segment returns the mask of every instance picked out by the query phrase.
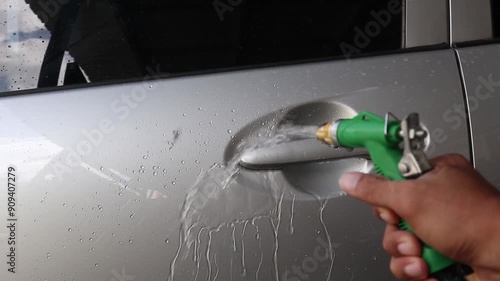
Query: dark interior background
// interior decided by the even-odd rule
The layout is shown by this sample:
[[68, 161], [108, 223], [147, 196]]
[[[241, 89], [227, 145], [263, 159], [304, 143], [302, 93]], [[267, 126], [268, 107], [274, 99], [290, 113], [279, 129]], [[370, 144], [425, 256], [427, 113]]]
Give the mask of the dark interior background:
[[[98, 0], [59, 0], [68, 3], [59, 5], [56, 13], [49, 13], [40, 3], [44, 1], [26, 0], [34, 11], [45, 23], [52, 35], [44, 60], [40, 77], [39, 87], [52, 86], [58, 75], [64, 51], [68, 50], [75, 59], [75, 64], [68, 65], [65, 84], [85, 83], [83, 76], [78, 73], [80, 65], [92, 82], [99, 82], [126, 79], [139, 79], [152, 72], [164, 74], [178, 74], [241, 67], [253, 67], [264, 64], [285, 63], [302, 60], [337, 57], [342, 58], [343, 54], [340, 45], [342, 41], [355, 47], [356, 27], [364, 30], [367, 24], [375, 19], [370, 12], [387, 10], [388, 0], [347, 0], [329, 1], [319, 0], [297, 1], [273, 0]], [[388, 26], [380, 28], [380, 33], [372, 37], [368, 45], [360, 49], [361, 53], [367, 53], [401, 48], [402, 16], [400, 12], [393, 16]]]
[[495, 39], [500, 37], [500, 0], [491, 0], [492, 11], [493, 15], [493, 29]]

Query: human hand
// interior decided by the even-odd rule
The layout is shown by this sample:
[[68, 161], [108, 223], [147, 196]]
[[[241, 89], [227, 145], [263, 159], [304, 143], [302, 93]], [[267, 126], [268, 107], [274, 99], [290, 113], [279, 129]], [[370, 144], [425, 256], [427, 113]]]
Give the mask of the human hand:
[[[375, 213], [387, 223], [383, 244], [385, 250], [392, 256], [390, 268], [396, 277], [403, 280], [424, 280], [429, 281], [427, 265], [421, 257], [421, 244], [417, 237], [433, 248], [456, 261], [472, 266], [477, 275], [482, 281], [493, 280], [500, 280], [500, 193], [477, 173], [466, 159], [459, 155], [447, 155], [431, 160], [434, 169], [415, 180], [396, 182], [390, 181], [382, 177], [357, 173], [349, 173], [340, 178], [340, 185], [347, 194], [375, 206]], [[402, 217], [413, 229], [416, 235], [400, 230], [397, 225]]]

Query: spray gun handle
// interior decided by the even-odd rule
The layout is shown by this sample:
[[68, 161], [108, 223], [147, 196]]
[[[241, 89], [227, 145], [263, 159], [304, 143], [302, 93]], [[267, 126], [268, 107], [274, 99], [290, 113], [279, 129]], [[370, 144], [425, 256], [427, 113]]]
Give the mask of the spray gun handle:
[[[464, 281], [468, 280], [464, 276], [471, 274], [472, 270], [467, 266], [456, 264], [455, 262], [424, 243], [422, 243], [422, 257], [427, 263], [431, 276], [441, 281]], [[385, 145], [374, 143], [367, 143], [366, 145], [374, 164], [376, 173], [394, 181], [404, 181], [406, 179], [399, 170], [398, 165], [402, 156], [401, 150], [397, 147], [389, 147]], [[406, 221], [400, 221], [399, 228], [413, 233], [413, 231]]]

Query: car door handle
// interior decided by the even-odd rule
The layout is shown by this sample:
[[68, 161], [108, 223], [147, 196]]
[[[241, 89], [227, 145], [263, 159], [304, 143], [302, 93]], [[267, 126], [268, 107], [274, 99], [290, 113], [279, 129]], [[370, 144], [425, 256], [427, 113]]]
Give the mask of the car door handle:
[[240, 160], [240, 165], [248, 169], [257, 170], [273, 170], [280, 169], [286, 166], [313, 162], [326, 161], [331, 161], [349, 158], [362, 158], [369, 159], [368, 151], [364, 149], [357, 149], [350, 151], [343, 149], [335, 149], [312, 140], [305, 140], [303, 141], [299, 141], [277, 145], [278, 146], [258, 148], [247, 152], [243, 154]]

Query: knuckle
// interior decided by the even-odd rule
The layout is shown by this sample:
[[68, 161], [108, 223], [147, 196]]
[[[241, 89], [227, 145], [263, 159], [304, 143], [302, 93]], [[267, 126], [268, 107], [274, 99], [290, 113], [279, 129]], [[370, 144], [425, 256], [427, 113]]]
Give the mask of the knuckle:
[[388, 245], [389, 245], [390, 235], [390, 230], [386, 225], [385, 231], [383, 235], [382, 242], [383, 249], [387, 251]]
[[[474, 172], [473, 168], [469, 170], [468, 166], [461, 166], [455, 162], [455, 164], [444, 165], [436, 167], [435, 171], [431, 178], [431, 180], [427, 183], [430, 185], [443, 185], [457, 180], [465, 175], [472, 175]], [[430, 192], [430, 189], [426, 190]]]
[[388, 181], [387, 184], [386, 193], [387, 191], [387, 196], [389, 196], [389, 198], [395, 198], [401, 195], [401, 185], [406, 184], [406, 182], [402, 182]]
[[378, 214], [378, 215], [380, 219], [388, 224], [392, 224], [393, 225], [398, 224], [400, 219], [399, 218], [398, 216], [393, 210], [381, 207], [380, 208]]
[[375, 204], [380, 203], [380, 195], [379, 197], [381, 191], [380, 187], [385, 184], [386, 180], [374, 175], [363, 175], [359, 180], [356, 188], [355, 193], [359, 196], [370, 202]]
[[409, 189], [407, 190], [411, 191], [415, 189], [416, 189], [421, 186], [421, 183], [417, 180], [407, 180], [403, 182], [403, 187]]
[[390, 269], [393, 274], [396, 278], [401, 280], [406, 279], [406, 277], [403, 273], [403, 269], [404, 270], [400, 262], [398, 262], [398, 258], [392, 257], [390, 263]]
[[418, 210], [420, 205], [417, 201], [419, 200], [417, 198], [411, 197], [407, 196], [409, 197], [403, 199], [401, 203], [399, 205], [399, 212], [400, 216], [404, 219], [407, 219], [413, 215], [418, 213]]
[[456, 166], [461, 167], [466, 167], [470, 165], [469, 159], [468, 161], [463, 155], [457, 154], [451, 154], [450, 157], [450, 161], [456, 165]]
[[399, 184], [397, 183], [392, 184], [391, 191], [395, 196], [391, 196], [395, 202], [391, 202], [391, 206], [398, 215], [402, 217], [411, 214], [417, 210], [419, 205], [419, 200], [418, 191], [422, 183], [414, 180], [409, 180]]
[[397, 227], [393, 225], [387, 225], [385, 231], [384, 236], [382, 242], [383, 249], [391, 255], [393, 256], [397, 256], [398, 255], [397, 248], [398, 241], [400, 240], [400, 235], [398, 235], [399, 231]]
[[463, 155], [454, 153], [449, 155], [451, 161], [456, 163], [459, 164], [469, 164], [469, 162]]
[[375, 216], [381, 220], [383, 220], [382, 215], [383, 209], [380, 207], [375, 206], [374, 208], [373, 206], [373, 212]]
[[448, 154], [443, 156], [439, 158], [438, 165], [449, 166], [467, 167], [471, 165], [470, 164], [469, 160], [462, 155], [461, 154], [451, 153], [453, 154]]
[[391, 253], [392, 247], [393, 249], [393, 244], [388, 234], [386, 234], [383, 239], [382, 244], [383, 248], [387, 253]]
[[[426, 276], [428, 274], [428, 270], [427, 266], [424, 261], [420, 258], [414, 257], [392, 257], [390, 264], [390, 270], [398, 279], [403, 280], [423, 280]], [[410, 264], [417, 265], [417, 271], [410, 272], [406, 273], [405, 271], [405, 267]], [[410, 275], [407, 274], [412, 274]]]

